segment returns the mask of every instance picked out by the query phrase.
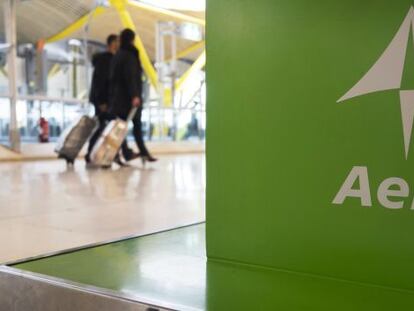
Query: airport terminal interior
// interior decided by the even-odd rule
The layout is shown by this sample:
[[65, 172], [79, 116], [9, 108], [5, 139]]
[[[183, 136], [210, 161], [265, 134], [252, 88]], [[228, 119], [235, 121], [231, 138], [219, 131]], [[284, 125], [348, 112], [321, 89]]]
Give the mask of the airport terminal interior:
[[411, 0], [330, 0], [83, 0], [0, 0], [0, 311], [142, 311], [185, 310], [393, 311], [414, 310], [414, 248], [410, 238], [414, 234], [413, 217], [414, 148], [411, 143], [414, 114], [414, 5]]

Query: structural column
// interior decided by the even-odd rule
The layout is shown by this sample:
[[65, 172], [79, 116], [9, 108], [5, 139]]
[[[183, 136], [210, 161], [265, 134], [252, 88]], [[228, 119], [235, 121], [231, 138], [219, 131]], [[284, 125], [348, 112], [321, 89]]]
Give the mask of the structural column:
[[9, 129], [10, 141], [11, 146], [14, 151], [20, 151], [20, 135], [18, 126], [17, 121], [17, 96], [16, 73], [16, 60], [17, 50], [16, 27], [16, 1], [12, 0], [6, 0], [4, 3], [4, 10], [5, 30], [7, 43], [10, 44], [10, 48], [8, 52], [7, 60], [8, 66], [8, 78], [10, 106], [10, 125]]

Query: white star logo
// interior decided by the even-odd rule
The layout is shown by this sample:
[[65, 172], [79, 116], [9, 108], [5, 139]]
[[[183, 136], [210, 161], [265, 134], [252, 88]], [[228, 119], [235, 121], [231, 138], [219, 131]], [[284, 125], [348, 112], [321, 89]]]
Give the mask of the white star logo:
[[371, 93], [388, 90], [400, 89], [400, 101], [402, 117], [405, 152], [405, 157], [408, 158], [409, 151], [414, 118], [414, 90], [401, 90], [401, 86], [405, 62], [407, 48], [409, 40], [410, 32], [414, 33], [414, 9], [412, 6], [397, 33], [382, 55], [361, 80], [342, 97], [338, 101], [338, 103], [359, 96]]

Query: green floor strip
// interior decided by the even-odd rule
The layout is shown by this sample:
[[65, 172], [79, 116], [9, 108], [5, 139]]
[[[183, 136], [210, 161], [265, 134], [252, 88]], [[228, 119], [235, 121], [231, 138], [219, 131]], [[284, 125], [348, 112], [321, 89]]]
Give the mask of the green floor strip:
[[205, 225], [202, 224], [110, 244], [15, 265], [14, 268], [25, 270], [89, 285], [117, 291], [129, 295], [137, 295], [153, 300], [200, 309], [205, 307]]

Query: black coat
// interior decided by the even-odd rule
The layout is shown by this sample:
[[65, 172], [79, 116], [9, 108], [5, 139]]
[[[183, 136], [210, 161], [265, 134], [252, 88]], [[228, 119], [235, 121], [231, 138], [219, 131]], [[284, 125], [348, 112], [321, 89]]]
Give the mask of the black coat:
[[110, 112], [114, 115], [125, 119], [132, 107], [132, 98], [137, 97], [141, 98], [142, 88], [142, 74], [143, 72], [138, 51], [134, 46], [121, 47], [114, 57], [111, 65], [110, 84]]
[[91, 86], [89, 101], [96, 106], [109, 103], [109, 84], [110, 74], [111, 62], [113, 58], [113, 54], [109, 52], [104, 52], [93, 55], [92, 63], [94, 68]]

